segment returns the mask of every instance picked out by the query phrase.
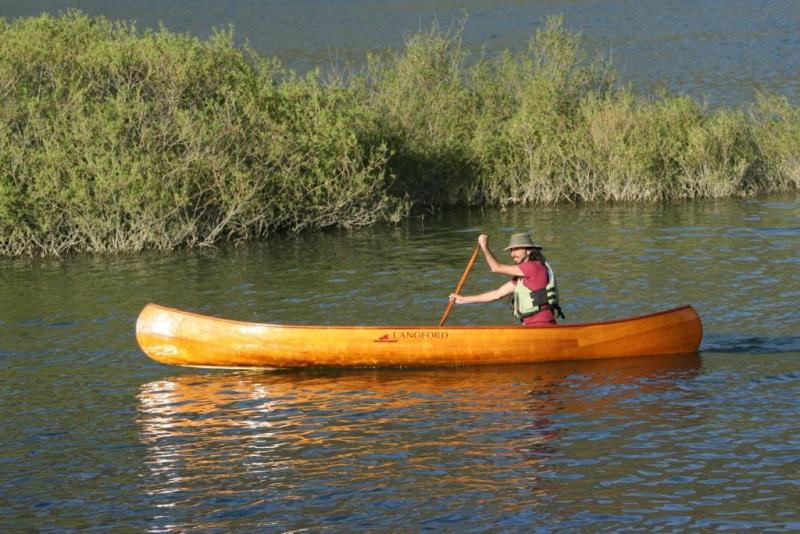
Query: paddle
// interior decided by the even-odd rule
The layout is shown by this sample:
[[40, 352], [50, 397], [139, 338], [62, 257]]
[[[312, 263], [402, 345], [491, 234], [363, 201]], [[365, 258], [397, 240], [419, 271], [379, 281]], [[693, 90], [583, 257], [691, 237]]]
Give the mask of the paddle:
[[[459, 294], [475, 262], [481, 247], [477, 245], [470, 259], [454, 292], [454, 293]], [[455, 300], [449, 300], [448, 304], [441, 319], [438, 326], [443, 326], [449, 314], [455, 303]]]

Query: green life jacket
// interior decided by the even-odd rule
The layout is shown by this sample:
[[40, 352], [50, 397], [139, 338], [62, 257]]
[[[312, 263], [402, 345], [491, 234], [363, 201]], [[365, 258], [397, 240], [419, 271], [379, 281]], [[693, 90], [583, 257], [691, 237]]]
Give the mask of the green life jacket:
[[547, 283], [545, 287], [535, 290], [531, 290], [523, 284], [522, 277], [518, 277], [512, 299], [512, 309], [515, 318], [522, 320], [537, 313], [546, 307], [550, 309], [561, 318], [565, 318], [560, 306], [557, 286], [555, 276], [548, 262], [543, 263], [547, 270]]

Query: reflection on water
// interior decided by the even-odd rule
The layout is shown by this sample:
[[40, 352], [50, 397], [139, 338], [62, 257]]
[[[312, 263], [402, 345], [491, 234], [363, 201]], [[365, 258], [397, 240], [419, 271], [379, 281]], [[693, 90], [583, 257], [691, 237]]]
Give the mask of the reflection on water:
[[[457, 514], [465, 507], [486, 507], [485, 514], [510, 514], [514, 520], [543, 512], [547, 504], [558, 501], [560, 492], [594, 470], [593, 451], [583, 447], [590, 440], [606, 439], [622, 429], [644, 425], [664, 407], [657, 399], [674, 393], [677, 384], [698, 376], [700, 357], [688, 356], [469, 369], [253, 374], [215, 374], [183, 375], [144, 384], [139, 395], [139, 424], [141, 440], [148, 447], [142, 488], [158, 502], [160, 515], [152, 519], [157, 526], [171, 525], [176, 529], [229, 527], [240, 519], [248, 524], [317, 528], [337, 517], [351, 527], [407, 524], [399, 515], [418, 510], [411, 524], [447, 525], [447, 509]], [[189, 512], [200, 503], [215, 503], [207, 520], [194, 517]], [[681, 417], [690, 421], [696, 414], [685, 405]], [[524, 494], [511, 513], [502, 507]], [[436, 494], [439, 504], [420, 500]], [[615, 421], [614, 425], [598, 427], [596, 421]], [[624, 444], [624, 431], [611, 440]]]

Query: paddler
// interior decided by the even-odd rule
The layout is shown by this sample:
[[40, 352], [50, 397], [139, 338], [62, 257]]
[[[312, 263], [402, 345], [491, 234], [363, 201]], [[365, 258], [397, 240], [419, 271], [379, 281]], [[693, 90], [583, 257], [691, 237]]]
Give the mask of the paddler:
[[513, 277], [497, 289], [475, 295], [465, 296], [454, 293], [449, 296], [457, 304], [492, 302], [512, 294], [512, 309], [515, 318], [521, 321], [523, 326], [551, 326], [556, 324], [556, 315], [564, 317], [559, 304], [555, 276], [541, 251], [542, 247], [533, 243], [530, 233], [516, 233], [511, 236], [509, 244], [504, 250], [509, 251], [514, 264], [500, 263], [490, 249], [488, 236], [482, 233], [478, 238], [478, 244], [492, 272]]

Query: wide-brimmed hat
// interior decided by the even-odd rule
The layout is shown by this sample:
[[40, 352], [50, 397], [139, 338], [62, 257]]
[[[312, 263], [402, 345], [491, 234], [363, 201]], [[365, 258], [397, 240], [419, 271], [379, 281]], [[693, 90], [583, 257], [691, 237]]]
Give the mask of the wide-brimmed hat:
[[529, 233], [518, 233], [512, 235], [508, 246], [503, 249], [505, 250], [509, 250], [513, 248], [525, 248], [542, 249], [542, 247], [533, 243], [532, 239]]

